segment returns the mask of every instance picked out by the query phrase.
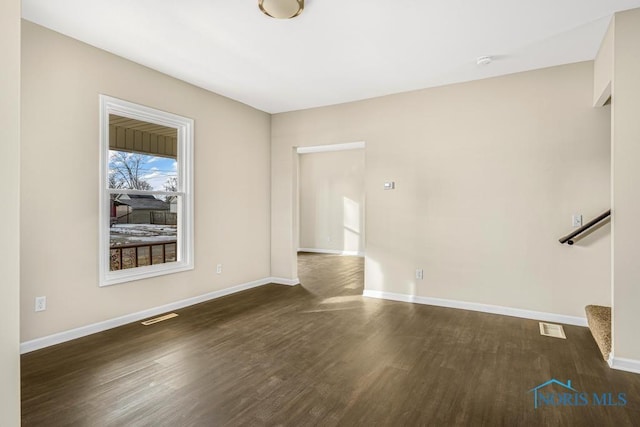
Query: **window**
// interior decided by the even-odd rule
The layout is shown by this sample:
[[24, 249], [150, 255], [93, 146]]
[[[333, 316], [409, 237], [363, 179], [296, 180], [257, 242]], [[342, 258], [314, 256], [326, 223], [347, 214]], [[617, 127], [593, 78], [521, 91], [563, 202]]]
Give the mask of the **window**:
[[192, 195], [193, 167], [192, 153], [193, 139], [193, 120], [107, 96], [100, 95], [100, 251], [100, 286], [109, 285], [193, 269], [193, 199]]

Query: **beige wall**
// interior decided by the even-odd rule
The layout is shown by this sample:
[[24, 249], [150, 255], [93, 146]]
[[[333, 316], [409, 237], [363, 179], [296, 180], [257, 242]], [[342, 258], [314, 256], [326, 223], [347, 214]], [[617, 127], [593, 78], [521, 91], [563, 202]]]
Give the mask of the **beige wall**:
[[594, 97], [593, 102], [595, 106], [602, 106], [611, 97], [611, 87], [613, 76], [614, 31], [614, 19], [612, 19], [609, 27], [604, 37], [594, 62]]
[[638, 244], [640, 236], [640, 185], [640, 47], [640, 8], [615, 15], [615, 36], [612, 127], [612, 180], [613, 234], [613, 322], [614, 354], [616, 358], [626, 358], [640, 361], [640, 341], [639, 337], [640, 319], [640, 265]]
[[0, 425], [9, 427], [20, 425], [20, 417], [19, 301], [20, 283], [19, 235], [20, 177], [19, 161], [20, 149], [20, 11], [21, 4], [19, 0], [10, 0], [0, 3], [0, 55], [2, 62], [0, 69], [0, 138], [3, 150], [3, 164], [0, 170], [0, 180], [4, 185], [2, 206], [0, 214], [0, 274], [2, 278], [0, 285], [0, 320], [1, 324], [0, 343]]
[[[584, 317], [585, 304], [610, 304], [610, 231], [607, 225], [572, 247], [558, 244], [557, 239], [571, 230], [571, 214], [582, 213], [586, 221], [610, 207], [609, 109], [592, 109], [593, 62], [586, 62], [322, 108], [274, 115], [272, 123], [272, 274], [294, 278], [296, 274], [291, 236], [292, 213], [292, 147], [366, 140], [366, 289], [475, 302]], [[395, 180], [396, 191], [383, 191], [383, 182]], [[424, 280], [414, 280], [415, 268], [424, 268]]]
[[364, 179], [364, 149], [341, 151], [301, 154], [299, 160], [299, 170], [300, 248], [304, 248], [356, 253], [364, 252], [365, 237], [364, 222], [365, 218]]
[[[23, 25], [22, 55], [22, 192], [22, 341], [29, 340], [270, 276], [270, 207], [269, 185], [270, 115], [182, 82], [25, 21]], [[98, 94], [105, 94], [192, 118], [195, 122], [195, 269], [191, 271], [102, 288], [98, 287], [98, 119]], [[33, 311], [34, 296], [47, 296], [47, 311], [37, 313]], [[223, 263], [223, 274], [215, 274], [216, 263]]]

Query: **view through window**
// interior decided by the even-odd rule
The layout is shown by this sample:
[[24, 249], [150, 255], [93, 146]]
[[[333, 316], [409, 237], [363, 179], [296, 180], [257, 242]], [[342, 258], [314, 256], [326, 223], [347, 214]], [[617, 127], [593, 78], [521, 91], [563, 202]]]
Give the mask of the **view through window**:
[[[177, 206], [180, 195], [133, 194], [111, 193], [110, 238], [110, 270], [116, 270], [168, 262], [176, 261], [177, 230], [178, 216]], [[109, 150], [109, 189], [123, 189], [177, 191], [176, 163], [175, 159]]]
[[[181, 150], [180, 144], [186, 144], [187, 140], [178, 132], [179, 126], [173, 127], [133, 118], [108, 111], [104, 118], [109, 127], [103, 142], [105, 158], [103, 218], [108, 215], [108, 224], [105, 218], [102, 223], [109, 228], [102, 243], [108, 246], [108, 260], [102, 270], [107, 277], [106, 284], [117, 283], [142, 277], [147, 277], [171, 271], [172, 265], [191, 267], [190, 251], [184, 251], [184, 247], [190, 245], [187, 219], [191, 214], [184, 199], [190, 195], [185, 191], [189, 186], [184, 182], [189, 175], [186, 170], [188, 163], [181, 156], [191, 150]], [[134, 276], [129, 277], [127, 272], [131, 272]]]

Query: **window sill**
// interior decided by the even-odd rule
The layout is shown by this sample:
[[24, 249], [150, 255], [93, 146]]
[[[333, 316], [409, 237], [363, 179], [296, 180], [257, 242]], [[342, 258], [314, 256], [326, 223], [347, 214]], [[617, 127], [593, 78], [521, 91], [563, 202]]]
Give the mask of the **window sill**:
[[180, 262], [176, 262], [169, 265], [165, 264], [160, 264], [151, 266], [139, 267], [128, 269], [109, 272], [101, 279], [99, 286], [101, 287], [108, 286], [135, 281], [155, 277], [191, 270], [195, 267], [191, 264]]

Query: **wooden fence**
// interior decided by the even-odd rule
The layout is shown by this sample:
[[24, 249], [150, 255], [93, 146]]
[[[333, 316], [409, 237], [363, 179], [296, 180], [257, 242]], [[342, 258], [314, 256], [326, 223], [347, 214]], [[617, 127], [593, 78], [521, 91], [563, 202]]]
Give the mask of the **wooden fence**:
[[164, 211], [150, 211], [150, 224], [171, 225], [177, 225], [177, 213], [175, 213]]

